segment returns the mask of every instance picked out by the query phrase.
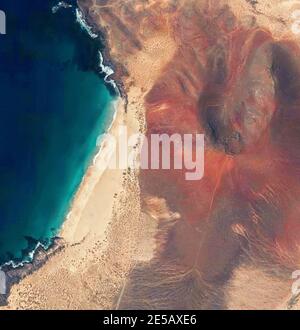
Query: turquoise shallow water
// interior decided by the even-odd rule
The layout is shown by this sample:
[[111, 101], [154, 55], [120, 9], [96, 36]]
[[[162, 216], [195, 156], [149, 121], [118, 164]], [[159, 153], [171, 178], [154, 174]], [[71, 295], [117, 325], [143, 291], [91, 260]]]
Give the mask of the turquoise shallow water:
[[60, 227], [69, 209], [71, 201], [96, 150], [97, 137], [106, 131], [113, 118], [112, 102], [116, 99], [116, 94], [104, 82], [104, 77], [99, 72], [99, 51], [102, 47], [99, 39], [92, 39], [88, 34], [76, 21], [75, 9], [76, 1], [66, 1], [74, 6], [68, 9], [62, 8], [53, 15], [51, 8], [59, 1], [45, 0], [1, 0], [0, 9], [5, 11], [7, 19], [7, 34], [0, 36], [0, 219], [0, 265], [12, 259], [16, 262], [25, 260], [38, 241], [48, 244]]

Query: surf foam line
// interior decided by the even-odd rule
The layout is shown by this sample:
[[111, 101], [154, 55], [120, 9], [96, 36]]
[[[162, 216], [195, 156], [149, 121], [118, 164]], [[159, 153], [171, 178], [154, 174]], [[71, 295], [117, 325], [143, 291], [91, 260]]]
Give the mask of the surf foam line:
[[25, 260], [18, 262], [13, 261], [15, 260], [11, 260], [5, 263], [0, 266], [0, 270], [2, 270], [3, 267], [7, 267], [8, 266], [14, 269], [22, 267], [26, 264], [28, 264], [32, 263], [35, 257], [36, 252], [41, 248], [45, 251], [52, 247], [54, 239], [53, 237], [47, 245], [40, 242], [38, 242], [36, 246], [32, 251], [28, 253], [28, 256], [23, 259]]
[[[120, 95], [120, 92], [115, 81], [109, 77], [114, 74], [114, 72], [113, 68], [109, 66], [104, 64], [104, 58], [100, 50], [99, 53], [99, 59], [100, 73], [105, 74], [104, 81], [107, 83], [113, 86], [114, 90], [116, 91], [117, 95]], [[84, 15], [80, 9], [76, 7], [76, 20], [84, 30], [88, 33], [90, 37], [94, 39], [99, 37], [100, 36], [93, 31], [93, 27], [89, 25], [84, 17]]]
[[[112, 67], [104, 63], [104, 59], [103, 55], [99, 49], [99, 63], [100, 73], [104, 75], [104, 79], [105, 83], [110, 84], [114, 89], [117, 94], [118, 98], [117, 100], [113, 101], [113, 109], [114, 113], [112, 121], [106, 132], [107, 134], [111, 130], [117, 115], [117, 109], [121, 98], [121, 94], [116, 82], [109, 77], [115, 73]], [[93, 28], [90, 26], [88, 24], [84, 17], [84, 15], [80, 9], [76, 7], [76, 17], [77, 23], [79, 23], [84, 30], [94, 39], [100, 36], [95, 33], [93, 32]], [[95, 165], [98, 157], [103, 149], [104, 141], [101, 142], [101, 138], [102, 138], [104, 134], [101, 134], [97, 140], [97, 144], [98, 150], [94, 156], [92, 164]], [[68, 219], [70, 216], [70, 211], [66, 218]]]
[[98, 33], [97, 35], [94, 31], [93, 33], [93, 28], [90, 26], [88, 24], [85, 19], [83, 14], [78, 7], [77, 9], [76, 7], [76, 20], [80, 25], [90, 36], [90, 37], [94, 39], [98, 37]]
[[114, 70], [111, 67], [104, 64], [104, 59], [102, 54], [100, 50], [99, 53], [99, 64], [101, 71], [99, 72], [105, 74], [104, 81], [107, 83], [112, 85], [119, 96], [120, 96], [120, 92], [115, 81], [109, 77], [114, 74]]
[[52, 7], [52, 13], [54, 14], [59, 10], [62, 8], [68, 9], [66, 8], [72, 8], [72, 5], [67, 3], [63, 1], [59, 1], [61, 2], [58, 2], [58, 4]]

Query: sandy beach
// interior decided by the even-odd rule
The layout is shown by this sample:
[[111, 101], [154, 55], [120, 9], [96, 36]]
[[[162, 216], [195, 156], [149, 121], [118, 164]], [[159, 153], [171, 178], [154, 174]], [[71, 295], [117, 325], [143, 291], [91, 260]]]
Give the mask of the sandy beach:
[[[135, 248], [135, 233], [125, 229], [127, 223], [119, 224], [118, 233], [114, 232], [115, 222], [119, 219], [112, 219], [114, 211], [119, 207], [127, 185], [131, 180], [132, 188], [137, 190], [135, 174], [129, 175], [121, 170], [99, 170], [99, 162], [104, 161], [100, 154], [95, 163], [90, 166], [76, 195], [70, 213], [62, 228], [60, 235], [65, 243], [65, 248], [47, 262], [45, 266], [25, 278], [20, 284], [13, 287], [9, 299], [9, 308], [40, 308], [44, 309], [67, 308], [99, 308], [99, 302], [103, 308], [109, 307], [107, 299], [103, 299], [97, 294], [93, 299], [91, 292], [96, 284], [95, 293], [102, 289], [107, 287], [100, 284], [107, 277], [116, 277], [116, 282], [111, 284], [111, 296], [115, 291], [115, 286], [122, 283], [122, 279], [130, 265], [131, 257]], [[129, 130], [133, 131], [138, 129], [138, 122], [134, 116], [130, 119], [125, 114], [123, 101], [119, 101], [116, 117], [110, 131], [111, 134], [117, 133], [118, 124], [126, 124]], [[131, 206], [130, 210], [132, 222], [137, 222], [139, 217], [139, 200], [131, 198]], [[126, 241], [129, 248], [122, 250], [122, 241]], [[123, 238], [113, 241], [116, 234]], [[101, 154], [104, 155], [106, 151], [104, 145]], [[111, 263], [111, 257], [115, 258], [115, 263]], [[102, 277], [98, 279], [100, 268]], [[115, 253], [114, 249], [118, 249], [120, 253]], [[79, 289], [74, 291], [74, 286]], [[135, 191], [135, 196], [139, 195]], [[113, 225], [109, 224], [113, 220]]]

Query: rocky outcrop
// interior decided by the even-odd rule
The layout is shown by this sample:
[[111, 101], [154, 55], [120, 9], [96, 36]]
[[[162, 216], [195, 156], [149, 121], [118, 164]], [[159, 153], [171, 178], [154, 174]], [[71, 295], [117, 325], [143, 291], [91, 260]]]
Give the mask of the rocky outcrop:
[[31, 274], [42, 267], [49, 259], [64, 248], [64, 240], [58, 237], [54, 237], [51, 244], [48, 250], [44, 249], [42, 245], [39, 245], [36, 249], [34, 253], [33, 260], [30, 262], [22, 264], [17, 267], [13, 267], [12, 265], [6, 265], [1, 268], [2, 272], [4, 272], [6, 280], [6, 294], [0, 294], [0, 306], [3, 306], [7, 305], [7, 300], [9, 296], [10, 290], [12, 286], [18, 283], [27, 276]]

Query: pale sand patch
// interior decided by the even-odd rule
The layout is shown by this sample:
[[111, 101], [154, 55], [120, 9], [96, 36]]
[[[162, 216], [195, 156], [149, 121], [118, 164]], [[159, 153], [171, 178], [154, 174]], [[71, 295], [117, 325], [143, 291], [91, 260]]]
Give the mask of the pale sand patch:
[[251, 17], [255, 19], [257, 25], [271, 31], [274, 37], [279, 39], [290, 38], [295, 39], [300, 41], [300, 34], [293, 34], [292, 27], [295, 22], [295, 18], [292, 17], [295, 10], [300, 10], [300, 2], [293, 0], [259, 0], [256, 6], [252, 6], [249, 1], [226, 0], [225, 2], [229, 5], [233, 12], [239, 20], [247, 25], [251, 25], [252, 20]]
[[142, 56], [140, 52], [130, 57], [127, 64], [128, 69], [134, 79], [135, 85], [143, 89], [144, 90], [149, 91], [162, 72], [164, 67], [166, 66], [174, 55], [177, 49], [177, 46], [174, 39], [170, 35], [165, 33], [166, 34], [160, 34], [150, 38], [145, 41]]
[[291, 282], [285, 281], [269, 274], [258, 268], [253, 266], [246, 266], [242, 265], [236, 269], [226, 288], [225, 293], [228, 309], [237, 310], [250, 310], [279, 309], [285, 309], [287, 305], [283, 302], [288, 300], [287, 295], [291, 290]]
[[[103, 236], [111, 217], [114, 198], [111, 197], [119, 193], [122, 188], [122, 177], [123, 171], [120, 169], [106, 169], [105, 166], [107, 160], [111, 158], [113, 151], [104, 139], [100, 151], [94, 159], [93, 163], [89, 168], [78, 191], [74, 200], [73, 205], [67, 219], [63, 225], [60, 236], [64, 238], [68, 244], [73, 244], [78, 243], [84, 239], [87, 235], [98, 236]], [[127, 125], [129, 132], [134, 132], [134, 124], [129, 120], [126, 121], [124, 110], [124, 102], [119, 100], [116, 106], [117, 108], [113, 124], [109, 131], [111, 135], [117, 137], [119, 125]], [[101, 219], [98, 218], [101, 214]]]

